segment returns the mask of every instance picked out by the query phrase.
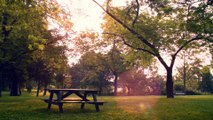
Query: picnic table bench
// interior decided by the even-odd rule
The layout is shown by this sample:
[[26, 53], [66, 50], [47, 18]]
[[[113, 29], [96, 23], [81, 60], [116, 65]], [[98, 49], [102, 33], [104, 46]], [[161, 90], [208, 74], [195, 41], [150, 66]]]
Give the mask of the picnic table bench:
[[[97, 90], [85, 89], [47, 89], [47, 92], [48, 90], [50, 94], [49, 99], [41, 99], [45, 102], [48, 103], [48, 109], [51, 109], [51, 105], [58, 105], [59, 111], [62, 112], [63, 112], [63, 104], [70, 103], [80, 103], [81, 105], [81, 109], [84, 109], [85, 104], [91, 104], [95, 105], [96, 112], [100, 112], [99, 105], [103, 105], [105, 103], [102, 101], [98, 101], [97, 98]], [[78, 96], [78, 98], [76, 99], [70, 98], [66, 98], [72, 94], [74, 94]], [[89, 100], [87, 97], [89, 94], [92, 95], [93, 100]], [[56, 97], [57, 98], [53, 98], [55, 93]]]
[[181, 91], [177, 91], [176, 90], [175, 95], [179, 95], [180, 96], [181, 95], [185, 95], [185, 93]]

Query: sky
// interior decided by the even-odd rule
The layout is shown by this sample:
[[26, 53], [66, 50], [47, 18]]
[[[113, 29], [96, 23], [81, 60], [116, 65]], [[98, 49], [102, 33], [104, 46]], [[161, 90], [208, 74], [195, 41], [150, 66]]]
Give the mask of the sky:
[[74, 31], [78, 31], [79, 32], [88, 30], [99, 31], [101, 30], [100, 25], [102, 21], [101, 16], [102, 18], [102, 12], [100, 8], [90, 0], [59, 0], [61, 4], [68, 8], [71, 12], [72, 17], [71, 20], [74, 24], [73, 29]]
[[[104, 21], [102, 20], [103, 14], [103, 10], [95, 3], [91, 0], [58, 0], [59, 3], [63, 6], [70, 11], [71, 11], [72, 16], [71, 21], [74, 23], [73, 30], [78, 32], [87, 31], [101, 32], [101, 23]], [[125, 0], [113, 0], [113, 5], [119, 6], [125, 4]], [[95, 0], [101, 4], [105, 3], [104, 2], [104, 0]]]

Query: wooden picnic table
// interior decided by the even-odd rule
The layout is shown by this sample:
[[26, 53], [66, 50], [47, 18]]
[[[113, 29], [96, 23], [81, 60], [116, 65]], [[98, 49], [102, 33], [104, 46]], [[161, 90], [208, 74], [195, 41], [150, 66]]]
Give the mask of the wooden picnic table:
[[[104, 102], [100, 101], [97, 100], [97, 90], [85, 89], [46, 89], [50, 94], [49, 99], [43, 99], [47, 104], [48, 102], [48, 109], [51, 109], [51, 105], [58, 105], [60, 113], [61, 112], [63, 112], [63, 104], [68, 103], [80, 103], [81, 105], [81, 109], [84, 109], [85, 104], [94, 104], [97, 112], [100, 111], [99, 106], [99, 105], [103, 105]], [[66, 98], [71, 95], [73, 94], [77, 95], [79, 99], [72, 99]], [[92, 95], [93, 100], [89, 100], [87, 97], [89, 94]], [[56, 99], [54, 99], [54, 95], [56, 95]]]

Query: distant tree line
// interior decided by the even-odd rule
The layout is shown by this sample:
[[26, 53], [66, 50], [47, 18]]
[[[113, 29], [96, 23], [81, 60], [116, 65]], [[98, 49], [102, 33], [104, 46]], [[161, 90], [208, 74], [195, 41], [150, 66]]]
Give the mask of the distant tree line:
[[[114, 91], [115, 87], [114, 84], [114, 80], [115, 76], [113, 74], [110, 70], [110, 63], [108, 59], [111, 57], [110, 52], [106, 54], [97, 53], [93, 51], [89, 51], [84, 54], [80, 59], [78, 63], [74, 65], [70, 68], [71, 82], [71, 88], [90, 88], [97, 89], [101, 95], [115, 95]], [[124, 56], [120, 53], [121, 57], [116, 59], [122, 63], [117, 67], [121, 67], [118, 75], [117, 88], [116, 95], [166, 95], [166, 87], [165, 76], [158, 75], [157, 70], [154, 66], [151, 65], [147, 67], [137, 65], [132, 67], [126, 60]], [[174, 93], [179, 92], [185, 93], [186, 95], [190, 95], [209, 94], [213, 93], [213, 82], [212, 75], [210, 71], [210, 66], [201, 66], [201, 62], [195, 61], [195, 63], [189, 66], [192, 67], [187, 66], [187, 72], [185, 73], [187, 77], [186, 80], [186, 88], [184, 88], [183, 67], [179, 67], [177, 73], [174, 77]]]
[[212, 73], [210, 71], [210, 66], [204, 66], [200, 68], [194, 66], [190, 70], [188, 66], [187, 69], [188, 72], [186, 74], [187, 78], [185, 84], [186, 84], [184, 89], [184, 82], [181, 75], [179, 76], [177, 73], [175, 80], [175, 91], [179, 92], [183, 92], [189, 95], [209, 94], [213, 93], [213, 82]]

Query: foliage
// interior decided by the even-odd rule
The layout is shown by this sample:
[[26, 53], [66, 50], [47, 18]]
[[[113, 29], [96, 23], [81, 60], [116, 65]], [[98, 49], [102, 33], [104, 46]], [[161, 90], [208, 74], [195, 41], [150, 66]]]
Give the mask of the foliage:
[[187, 95], [200, 95], [205, 94], [197, 90], [193, 89], [191, 90], [186, 90], [185, 93]]
[[212, 30], [213, 25], [212, 23], [213, 19], [212, 16], [213, 18], [212, 12], [213, 8], [210, 6], [203, 4], [201, 4], [200, 7], [195, 8], [190, 14], [191, 17], [190, 18], [187, 25], [187, 29], [192, 32], [203, 36], [203, 40], [204, 39], [208, 41], [212, 41], [213, 39], [213, 28]]
[[[104, 23], [102, 27], [104, 31], [104, 38], [105, 44], [112, 44], [111, 42], [115, 40], [118, 42], [116, 42], [118, 47], [117, 47], [122, 53], [127, 54], [123, 57], [127, 60], [125, 61], [129, 61], [129, 64], [133, 64], [132, 66], [134, 66], [134, 64], [146, 66], [149, 65], [150, 65], [151, 61], [153, 60], [151, 55], [150, 54], [137, 52], [136, 50], [132, 50], [125, 46], [123, 46], [124, 41], [123, 37], [127, 39], [124, 40], [133, 40], [129, 42], [132, 46], [133, 44], [135, 48], [139, 47], [141, 46], [138, 45], [141, 45], [139, 41], [137, 41], [137, 38], [136, 38], [130, 33], [125, 29], [118, 23], [114, 21], [110, 17], [106, 15], [104, 18], [106, 22]], [[117, 10], [115, 14], [122, 18], [126, 20], [124, 13], [118, 9], [114, 9]], [[135, 28], [139, 29], [140, 27], [138, 26]], [[147, 32], [151, 30], [143, 30]], [[150, 25], [145, 26], [143, 27], [149, 29], [146, 27]], [[152, 35], [154, 36], [157, 35], [153, 33]], [[145, 47], [144, 45], [140, 47], [143, 47]], [[149, 35], [148, 33], [147, 35]]]
[[[102, 39], [101, 40], [97, 33], [89, 32], [84, 32], [75, 38], [76, 40], [75, 44], [76, 44], [78, 48], [78, 52], [82, 55], [80, 59], [83, 61], [83, 59], [88, 59], [89, 53], [92, 57], [94, 53], [96, 57], [96, 54], [102, 62], [100, 65], [100, 63], [96, 64], [104, 67], [105, 71], [109, 71], [105, 73], [103, 74], [107, 74], [103, 76], [107, 76], [107, 79], [112, 79], [110, 80], [114, 82], [114, 94], [116, 94], [117, 84], [117, 79], [119, 74], [126, 69], [125, 62], [123, 55], [119, 50], [119, 45], [118, 45], [116, 40], [114, 41], [113, 42], [111, 45], [105, 46], [106, 45]], [[91, 60], [90, 62], [93, 64], [94, 64]], [[96, 53], [94, 52], [92, 51], [96, 51]], [[97, 86], [97, 83], [96, 85], [93, 86]], [[87, 57], [87, 58], [85, 57], [86, 55]], [[95, 60], [97, 59], [95, 58], [94, 58]], [[79, 64], [81, 64], [80, 62]], [[87, 64], [89, 64], [88, 62]], [[80, 69], [79, 67], [78, 69]], [[83, 69], [82, 67], [81, 69]], [[92, 76], [91, 74], [90, 76]], [[101, 56], [103, 57], [100, 57]]]
[[177, 91], [184, 91], [184, 87], [183, 83], [179, 82], [176, 82], [174, 85], [174, 90]]
[[70, 72], [72, 79], [72, 87], [75, 88], [94, 88], [98, 89], [100, 93], [104, 92], [105, 91], [109, 92], [110, 86], [110, 82], [108, 76], [110, 74], [109, 67], [107, 64], [105, 56], [99, 53], [96, 53], [92, 51], [89, 51], [82, 56], [77, 64], [71, 67], [71, 71]]
[[61, 88], [68, 87], [70, 83], [67, 83], [66, 86], [64, 85], [65, 81], [68, 82], [67, 80], [69, 76], [68, 73], [68, 67], [69, 69], [67, 58], [65, 53], [66, 51], [67, 50], [65, 45], [60, 45], [58, 44], [59, 40], [65, 39], [62, 36], [60, 39], [50, 31], [47, 32], [49, 33], [45, 36], [47, 40], [48, 38], [48, 43], [43, 50], [38, 50], [34, 52], [33, 53], [32, 55], [30, 64], [28, 64], [28, 68], [29, 82], [26, 82], [26, 86], [30, 86], [31, 84], [36, 82], [37, 83], [37, 87], [38, 93], [41, 88], [46, 88], [50, 85], [52, 85], [58, 88]]
[[201, 71], [202, 71], [202, 80], [200, 84], [200, 88], [202, 92], [206, 92], [213, 93], [212, 75], [210, 71], [210, 68], [208, 66], [204, 66], [206, 67], [203, 67]]
[[122, 53], [119, 51], [117, 47], [113, 48], [107, 53], [106, 58], [107, 63], [109, 68], [113, 75], [113, 72], [115, 72], [119, 74], [125, 70], [126, 69], [125, 62], [125, 58], [124, 58]]
[[[1, 0], [0, 3], [0, 15], [2, 16], [0, 19], [0, 33], [1, 31], [0, 40], [0, 67], [1, 75], [6, 73], [6, 76], [2, 76], [0, 81], [2, 84], [2, 77], [6, 77], [6, 80], [10, 75], [15, 77], [9, 78], [12, 85], [10, 88], [14, 91], [14, 95], [17, 95], [17, 91], [18, 87], [22, 88], [24, 83], [29, 77], [27, 71], [28, 66], [36, 62], [31, 60], [35, 57], [33, 53], [40, 50], [40, 51], [44, 50], [46, 46], [50, 44], [49, 38], [45, 35], [49, 34], [48, 27], [48, 21], [55, 21], [55, 24], [58, 24], [59, 26], [64, 25], [64, 22], [66, 22], [66, 28], [71, 28], [71, 23], [67, 20], [69, 16], [65, 16], [66, 14], [64, 11], [58, 8], [59, 6], [56, 1], [40, 0], [32, 0], [28, 1], [22, 0], [13, 0], [9, 1]], [[9, 65], [14, 72], [8, 72], [5, 68]], [[41, 54], [38, 51], [37, 54]], [[43, 66], [44, 62], [42, 61]], [[1, 84], [0, 89], [1, 91]]]
[[130, 70], [122, 73], [119, 77], [119, 85], [122, 89], [121, 95], [160, 95], [161, 93], [165, 88], [164, 89], [163, 79], [162, 77], [158, 75], [154, 72], [150, 70], [141, 68], [137, 68], [137, 69]]
[[[45, 35], [40, 33], [45, 33], [47, 29], [47, 25], [43, 19], [44, 15], [42, 15], [41, 11], [41, 7], [36, 7], [36, 2], [31, 1], [27, 2], [23, 1], [1, 1], [1, 9], [0, 13], [2, 17], [1, 18], [0, 20], [1, 24], [1, 30], [0, 28], [1, 33], [0, 42], [1, 40], [0, 49], [0, 64], [1, 68], [5, 68], [3, 67], [9, 65], [12, 67], [9, 69], [13, 71], [5, 73], [11, 76], [15, 76], [9, 79], [12, 85], [11, 88], [11, 95], [17, 95], [17, 88], [19, 81], [20, 83], [20, 78], [22, 79], [23, 74], [18, 74], [18, 70], [22, 72], [26, 71], [26, 65], [29, 61], [29, 53], [30, 53], [36, 49], [42, 49], [42, 47], [46, 40], [42, 36]], [[3, 69], [1, 69], [1, 72], [6, 71]], [[18, 77], [19, 79], [15, 78]]]
[[115, 44], [115, 40], [112, 48], [109, 52], [108, 52], [106, 56], [106, 61], [108, 62], [106, 62], [110, 72], [111, 73], [107, 76], [111, 76], [113, 78], [114, 88], [114, 94], [116, 97], [117, 93], [118, 83], [118, 79], [119, 75], [127, 69], [127, 65], [125, 64], [125, 60], [123, 56], [122, 58], [122, 55], [118, 49], [117, 48]]
[[[175, 82], [179, 83], [183, 83], [181, 84], [184, 85], [184, 79], [186, 80], [185, 82], [185, 86], [186, 88], [185, 87], [186, 92], [188, 90], [199, 90], [199, 86], [202, 75], [201, 71], [202, 67], [201, 62], [198, 58], [193, 59], [195, 60], [189, 58], [188, 60], [188, 57], [192, 57], [191, 56], [185, 56], [187, 57], [183, 59], [187, 59], [183, 62], [185, 62], [183, 65], [177, 68], [178, 72], [175, 76]], [[181, 90], [184, 91], [184, 88]], [[190, 55], [190, 53], [186, 53], [188, 54]]]

